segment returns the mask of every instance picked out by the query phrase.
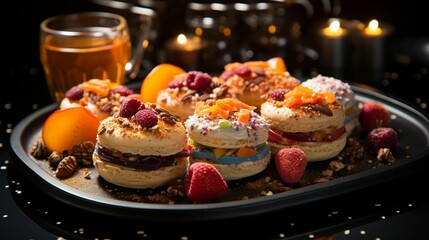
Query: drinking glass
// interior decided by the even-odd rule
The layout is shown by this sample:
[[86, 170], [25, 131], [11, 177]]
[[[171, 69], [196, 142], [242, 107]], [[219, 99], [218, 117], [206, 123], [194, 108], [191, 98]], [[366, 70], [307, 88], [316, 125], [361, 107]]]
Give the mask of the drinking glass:
[[120, 15], [106, 12], [82, 12], [80, 13], [60, 15], [48, 18], [40, 24], [40, 55], [46, 79], [47, 85], [52, 97], [57, 101], [61, 101], [64, 97], [65, 92], [72, 87], [90, 79], [108, 79], [112, 82], [119, 84], [124, 84], [126, 80], [126, 67], [132, 55], [130, 36], [126, 19]]

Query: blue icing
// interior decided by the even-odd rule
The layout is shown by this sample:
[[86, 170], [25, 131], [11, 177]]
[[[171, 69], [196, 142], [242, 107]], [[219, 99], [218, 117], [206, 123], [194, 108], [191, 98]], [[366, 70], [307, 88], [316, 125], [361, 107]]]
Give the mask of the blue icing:
[[258, 151], [256, 155], [245, 157], [228, 156], [224, 156], [217, 158], [216, 157], [214, 153], [210, 151], [192, 151], [191, 156], [195, 158], [200, 158], [209, 159], [216, 162], [224, 164], [235, 164], [240, 163], [246, 161], [256, 161], [261, 159], [267, 155], [270, 150], [270, 146], [271, 145], [267, 144], [259, 151]]

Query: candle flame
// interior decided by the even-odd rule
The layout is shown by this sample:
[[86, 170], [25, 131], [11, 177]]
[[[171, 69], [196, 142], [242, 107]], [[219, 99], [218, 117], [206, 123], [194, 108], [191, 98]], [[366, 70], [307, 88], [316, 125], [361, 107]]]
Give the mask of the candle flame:
[[338, 32], [340, 28], [340, 22], [337, 20], [332, 21], [329, 26], [329, 27], [332, 32]]
[[324, 35], [332, 37], [340, 37], [347, 33], [345, 31], [340, 25], [340, 21], [338, 19], [334, 19], [336, 20], [331, 21], [328, 27], [324, 28], [323, 31]]
[[370, 29], [374, 31], [378, 28], [379, 24], [380, 23], [376, 20], [374, 19], [370, 21], [368, 26], [369, 28]]
[[367, 27], [366, 29], [365, 27], [365, 34], [373, 36], [377, 36], [382, 34], [382, 30], [379, 26], [379, 22], [376, 20], [374, 19], [370, 21]]
[[187, 37], [183, 34], [179, 34], [177, 37], [177, 42], [182, 45], [187, 43]]

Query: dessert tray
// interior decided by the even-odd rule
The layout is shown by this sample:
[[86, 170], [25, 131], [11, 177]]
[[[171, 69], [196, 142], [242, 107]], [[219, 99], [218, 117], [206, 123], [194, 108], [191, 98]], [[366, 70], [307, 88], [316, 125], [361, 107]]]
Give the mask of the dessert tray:
[[[39, 187], [50, 195], [59, 200], [79, 208], [94, 212], [127, 218], [167, 220], [173, 221], [177, 217], [183, 220], [214, 220], [255, 215], [292, 207], [332, 197], [349, 192], [383, 183], [415, 172], [422, 161], [429, 160], [429, 119], [427, 115], [395, 98], [365, 86], [351, 84], [358, 102], [373, 100], [383, 103], [394, 117], [390, 125], [398, 132], [398, 147], [394, 150], [395, 162], [381, 163], [374, 154], [353, 162], [353, 170], [345, 170], [340, 173], [334, 173], [329, 180], [324, 181], [321, 173], [329, 164], [330, 160], [314, 163], [309, 163], [303, 180], [300, 184], [278, 192], [267, 191], [254, 186], [262, 182], [277, 178], [272, 166], [256, 176], [237, 181], [229, 182], [229, 191], [225, 197], [216, 202], [204, 203], [192, 203], [184, 196], [178, 197], [175, 201], [165, 200], [166, 188], [145, 190], [121, 188], [108, 183], [98, 175], [94, 168], [80, 169], [73, 177], [61, 180], [55, 177], [47, 161], [36, 159], [29, 154], [33, 144], [40, 135], [42, 126], [46, 118], [58, 108], [58, 104], [54, 103], [35, 112], [23, 119], [14, 129], [11, 136], [11, 147], [13, 160], [18, 163], [23, 172]], [[350, 137], [362, 138], [357, 132]]]

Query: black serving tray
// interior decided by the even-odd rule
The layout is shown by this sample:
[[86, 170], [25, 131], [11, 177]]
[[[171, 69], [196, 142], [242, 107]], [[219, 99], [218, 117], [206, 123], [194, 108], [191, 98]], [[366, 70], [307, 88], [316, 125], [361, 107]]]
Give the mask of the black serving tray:
[[[377, 165], [377, 167], [360, 168], [359, 171], [339, 176], [329, 181], [293, 186], [291, 190], [263, 196], [244, 198], [247, 193], [245, 188], [235, 187], [246, 185], [246, 181], [253, 181], [262, 175], [231, 183], [229, 196], [219, 202], [203, 203], [177, 202], [173, 204], [147, 202], [142, 200], [146, 194], [153, 194], [155, 190], [132, 190], [114, 186], [106, 182], [99, 176], [94, 168], [84, 169], [91, 172], [91, 179], [85, 179], [80, 171], [70, 179], [60, 180], [54, 176], [46, 161], [36, 159], [29, 154], [31, 147], [40, 134], [42, 126], [46, 118], [58, 108], [58, 104], [52, 104], [37, 111], [23, 119], [13, 130], [11, 138], [12, 159], [20, 164], [20, 169], [39, 187], [50, 195], [64, 202], [79, 208], [99, 213], [122, 217], [140, 219], [154, 219], [162, 221], [187, 220], [215, 220], [239, 217], [251, 216], [314, 202], [379, 184], [399, 178], [416, 172], [422, 161], [429, 160], [429, 118], [426, 114], [389, 95], [363, 85], [352, 85], [358, 101], [363, 102], [373, 100], [382, 103], [394, 117], [390, 125], [398, 131], [398, 145], [395, 151], [396, 162], [389, 164]], [[324, 164], [328, 164], [329, 160], [324, 163], [309, 163], [308, 170], [314, 172]], [[373, 160], [367, 159], [362, 161], [366, 163], [376, 161], [374, 156]]]

